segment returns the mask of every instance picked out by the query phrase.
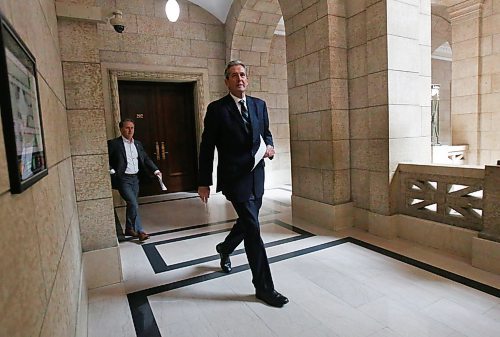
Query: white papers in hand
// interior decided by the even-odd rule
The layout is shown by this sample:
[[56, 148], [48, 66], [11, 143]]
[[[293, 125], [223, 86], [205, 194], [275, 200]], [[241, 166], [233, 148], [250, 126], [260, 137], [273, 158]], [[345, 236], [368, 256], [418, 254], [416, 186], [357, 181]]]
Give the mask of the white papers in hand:
[[260, 143], [259, 148], [256, 153], [254, 157], [254, 164], [252, 170], [253, 170], [260, 161], [261, 160], [263, 159], [266, 152], [266, 149], [267, 147], [261, 135], [260, 137]]
[[159, 181], [160, 186], [162, 191], [166, 191], [167, 189], [167, 188], [164, 184], [161, 177], [159, 176], [157, 176], [157, 177]]

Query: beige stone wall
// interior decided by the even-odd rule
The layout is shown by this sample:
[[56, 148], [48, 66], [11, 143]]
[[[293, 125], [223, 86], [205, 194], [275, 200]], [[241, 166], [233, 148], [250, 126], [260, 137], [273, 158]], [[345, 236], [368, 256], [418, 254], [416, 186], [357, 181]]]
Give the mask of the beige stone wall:
[[12, 195], [9, 191], [3, 135], [0, 127], [0, 206], [2, 239], [0, 245], [1, 262], [0, 291], [0, 336], [74, 336], [81, 281], [81, 250], [72, 162], [70, 155], [70, 147], [59, 45], [54, 4], [52, 0], [35, 0], [29, 1], [7, 0], [0, 2], [0, 11], [10, 22], [36, 58], [41, 110], [49, 174], [22, 194]]
[[432, 59], [432, 84], [440, 84], [440, 92], [439, 109], [440, 113], [439, 118], [439, 143], [445, 145], [452, 145], [451, 115], [451, 61]]
[[274, 35], [269, 52], [269, 59], [268, 72], [263, 78], [263, 89], [267, 92], [266, 101], [268, 107], [270, 122], [270, 128], [273, 135], [274, 142], [277, 153], [273, 161], [266, 161], [266, 183], [270, 186], [274, 186], [291, 183], [290, 146], [290, 134], [288, 104], [287, 70], [286, 61], [286, 42], [284, 36]]
[[[349, 202], [351, 198], [350, 179], [350, 149], [349, 134], [346, 25], [345, 10], [344, 3], [321, 0], [302, 3], [295, 1], [280, 1], [284, 17], [286, 31], [290, 124], [292, 156], [292, 175], [293, 195], [328, 205], [337, 205]], [[301, 215], [295, 211], [294, 215]]]
[[500, 43], [498, 37], [500, 33], [500, 2], [496, 0], [453, 1], [454, 6], [449, 7], [452, 27], [453, 70], [452, 81], [452, 102], [451, 106], [453, 141], [454, 145], [467, 144], [469, 150], [466, 154], [465, 159], [467, 164], [494, 165], [500, 158], [500, 146], [498, 140], [498, 127], [500, 123], [500, 115], [498, 111], [498, 103], [500, 99], [500, 65]]
[[500, 19], [500, 0], [485, 0], [483, 6], [483, 15], [481, 29], [482, 34], [480, 39], [481, 73], [480, 85], [481, 103], [480, 107], [481, 113], [479, 128], [480, 148], [479, 156], [481, 164], [492, 165], [496, 165], [497, 160], [500, 160], [500, 143], [499, 139], [500, 121]]
[[431, 0], [426, 0], [409, 2], [394, 0], [387, 0], [388, 16], [387, 24], [388, 40], [388, 70], [389, 138], [389, 172], [392, 176], [400, 162], [431, 163], [431, 98], [430, 94], [431, 82]]
[[[346, 5], [347, 24], [351, 33], [347, 36], [348, 56], [349, 98], [349, 131], [351, 142], [351, 179], [352, 197], [355, 206], [359, 208], [370, 209], [370, 186], [371, 176], [376, 174], [371, 164], [372, 152], [369, 147], [378, 139], [387, 141], [388, 133], [388, 116], [387, 107], [376, 101], [376, 95], [369, 96], [369, 77], [372, 81], [377, 78], [377, 74], [383, 74], [387, 69], [387, 55], [386, 51], [387, 45], [385, 37], [386, 27], [384, 3], [377, 3], [371, 6], [366, 6], [365, 1], [349, 1]], [[387, 152], [380, 159], [385, 161], [387, 167]], [[376, 88], [372, 85], [371, 92]], [[387, 96], [382, 94], [381, 99]], [[382, 88], [387, 87], [384, 83]]]
[[95, 23], [89, 23], [60, 19], [58, 25], [65, 90], [68, 125], [75, 182], [76, 198], [79, 213], [81, 237], [83, 252], [117, 246], [116, 232], [114, 226], [114, 217], [112, 207], [112, 198], [109, 175], [107, 170], [109, 166], [107, 152], [104, 111], [103, 89], [99, 59], [97, 27]]
[[430, 79], [431, 73], [430, 50], [430, 1], [409, 2], [392, 0], [368, 1], [358, 0], [346, 2], [347, 26], [349, 93], [349, 120], [351, 144], [351, 183], [353, 199], [356, 207], [367, 209], [380, 214], [390, 214], [395, 203], [391, 199], [390, 180], [399, 162], [430, 162]]
[[[225, 49], [224, 26], [219, 20], [201, 8], [185, 0], [178, 1], [181, 8], [180, 16], [177, 22], [171, 23], [166, 18], [164, 10], [165, 0], [135, 0], [133, 1], [116, 1], [116, 5], [124, 12], [123, 16], [127, 23], [125, 31], [121, 34], [117, 34], [109, 24], [98, 24], [97, 31], [98, 54], [100, 62], [135, 65], [140, 70], [144, 66], [155, 66], [160, 72], [162, 67], [178, 67], [208, 70], [209, 74], [209, 81], [208, 85], [210, 94], [209, 100], [217, 99], [228, 92], [224, 84]], [[113, 6], [114, 1], [97, 1], [102, 2], [102, 6]]]

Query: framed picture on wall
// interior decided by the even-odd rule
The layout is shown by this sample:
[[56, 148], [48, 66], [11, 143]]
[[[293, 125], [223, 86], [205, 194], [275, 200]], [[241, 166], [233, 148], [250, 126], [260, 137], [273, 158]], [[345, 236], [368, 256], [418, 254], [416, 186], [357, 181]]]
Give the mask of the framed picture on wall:
[[0, 15], [0, 105], [4, 139], [11, 193], [21, 193], [48, 174], [42, 124], [37, 76], [35, 59], [26, 46], [7, 21]]

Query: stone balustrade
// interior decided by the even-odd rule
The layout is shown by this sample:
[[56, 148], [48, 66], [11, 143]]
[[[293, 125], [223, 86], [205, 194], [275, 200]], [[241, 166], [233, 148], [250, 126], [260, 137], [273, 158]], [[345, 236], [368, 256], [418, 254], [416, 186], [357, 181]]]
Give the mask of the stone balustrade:
[[490, 240], [500, 242], [500, 167], [494, 166], [479, 167], [423, 165], [409, 164], [399, 164], [398, 169], [399, 184], [398, 213], [477, 231], [479, 237]]

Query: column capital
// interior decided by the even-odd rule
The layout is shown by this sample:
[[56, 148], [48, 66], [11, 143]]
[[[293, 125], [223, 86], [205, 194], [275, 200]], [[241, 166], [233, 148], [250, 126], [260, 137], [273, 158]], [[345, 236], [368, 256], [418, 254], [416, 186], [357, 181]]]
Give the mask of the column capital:
[[479, 17], [481, 12], [482, 6], [484, 0], [449, 0], [445, 2], [449, 7], [447, 9], [450, 15], [450, 20], [452, 24], [458, 21], [467, 20]]

